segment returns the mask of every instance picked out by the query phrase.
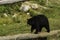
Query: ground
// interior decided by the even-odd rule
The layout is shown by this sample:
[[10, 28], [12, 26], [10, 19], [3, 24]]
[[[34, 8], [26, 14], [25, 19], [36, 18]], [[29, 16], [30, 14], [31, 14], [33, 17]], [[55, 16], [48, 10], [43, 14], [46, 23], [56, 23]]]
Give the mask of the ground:
[[[10, 5], [0, 5], [0, 13], [2, 16], [3, 12], [5, 12], [9, 14], [11, 13], [11, 15], [10, 14], [8, 18], [6, 18], [4, 17], [2, 18], [0, 17], [0, 36], [6, 36], [6, 35], [14, 35], [14, 34], [20, 34], [20, 33], [30, 33], [30, 27], [28, 27], [29, 25], [27, 25], [27, 23], [26, 23], [28, 18], [30, 18], [30, 16], [23, 12], [21, 12], [19, 11], [19, 7], [21, 3], [10, 4]], [[52, 1], [52, 3], [50, 2], [51, 4], [49, 4], [47, 7], [50, 9], [46, 10], [43, 9], [43, 10], [40, 10], [41, 8], [39, 8], [38, 10], [33, 10], [34, 12], [32, 13], [39, 12], [42, 13], [48, 17], [48, 20], [49, 20], [49, 24], [51, 28], [51, 32], [52, 30], [59, 30], [60, 29], [60, 7], [59, 6], [60, 6], [60, 4], [59, 4], [60, 2], [57, 5], [56, 3], [53, 3], [53, 0], [51, 0]], [[11, 17], [13, 13], [19, 13], [20, 15], [18, 16], [18, 20], [22, 21], [20, 23], [16, 23], [12, 21], [12, 18]], [[44, 27], [42, 31], [45, 31]], [[44, 5], [41, 5], [44, 6]], [[7, 11], [6, 8], [7, 8]], [[18, 5], [17, 5], [18, 4]], [[32, 12], [32, 11], [31, 11]], [[1, 14], [2, 13], [2, 14]], [[34, 14], [35, 15], [35, 14]], [[55, 35], [54, 35], [55, 36]]]

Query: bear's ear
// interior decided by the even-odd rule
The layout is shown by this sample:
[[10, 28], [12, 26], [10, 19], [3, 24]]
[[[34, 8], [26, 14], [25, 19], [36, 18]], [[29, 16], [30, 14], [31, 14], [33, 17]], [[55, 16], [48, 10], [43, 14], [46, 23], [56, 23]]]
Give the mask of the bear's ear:
[[29, 21], [29, 19], [26, 20]]

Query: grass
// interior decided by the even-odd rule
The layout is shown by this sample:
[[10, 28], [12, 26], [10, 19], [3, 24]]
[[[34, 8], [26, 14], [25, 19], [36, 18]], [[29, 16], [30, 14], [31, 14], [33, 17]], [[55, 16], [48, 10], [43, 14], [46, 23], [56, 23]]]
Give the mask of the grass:
[[[12, 35], [16, 34], [25, 33], [30, 33], [30, 28], [28, 24], [27, 26], [27, 20], [30, 16], [31, 15], [27, 15], [25, 12], [21, 12], [19, 9], [19, 8], [21, 5], [21, 3], [19, 2], [17, 3], [5, 5], [0, 5], [0, 14], [1, 14], [6, 13], [10, 15], [11, 16], [6, 17], [0, 17], [0, 36]], [[40, 11], [40, 7], [38, 10], [30, 10], [30, 13], [33, 13], [31, 14], [32, 16], [37, 15], [37, 12], [41, 13], [40, 12], [47, 16], [49, 20], [50, 28], [52, 30], [59, 30], [60, 28], [60, 7], [59, 7], [55, 5], [56, 6], [49, 6], [51, 5], [47, 6], [51, 9], [45, 10], [44, 9]], [[19, 23], [15, 22], [12, 18], [13, 17], [10, 17], [15, 13], [20, 14], [17, 16], [18, 17], [14, 19], [21, 22]], [[18, 5], [17, 6], [17, 4], [18, 4]], [[51, 7], [53, 8], [50, 8]], [[1, 16], [2, 15], [0, 15], [0, 16]], [[17, 20], [17, 18], [18, 18], [18, 19]]]
[[0, 36], [3, 36], [16, 34], [21, 33], [25, 33], [29, 32], [29, 31], [28, 27], [20, 25], [21, 24], [11, 24], [7, 25], [0, 25]]
[[[27, 27], [30, 25], [27, 25], [27, 18], [29, 18], [29, 16], [25, 14], [19, 16], [20, 22], [20, 23], [11, 22], [12, 19], [8, 20], [10, 21], [5, 21], [5, 19], [3, 17], [4, 23], [3, 21], [2, 24], [0, 21], [1, 25], [0, 23], [0, 36], [12, 35], [16, 34], [25, 33], [30, 33], [30, 27]], [[50, 15], [50, 17], [47, 15], [49, 17], [50, 29], [53, 30], [59, 30], [60, 28], [60, 19], [58, 17], [60, 16], [57, 16], [57, 18], [52, 18]], [[0, 20], [1, 22], [2, 20]], [[7, 22], [7, 23], [6, 24], [6, 22]], [[10, 22], [10, 23], [9, 24], [9, 22]]]

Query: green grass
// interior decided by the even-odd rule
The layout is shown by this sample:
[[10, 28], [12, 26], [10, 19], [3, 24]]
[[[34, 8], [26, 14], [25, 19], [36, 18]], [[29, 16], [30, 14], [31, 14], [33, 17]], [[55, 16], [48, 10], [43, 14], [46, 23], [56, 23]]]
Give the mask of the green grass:
[[[20, 34], [20, 33], [30, 33], [30, 28], [29, 25], [27, 25], [27, 20], [29, 17], [28, 15], [25, 14], [19, 16], [19, 19], [20, 19], [20, 23], [11, 22], [12, 19], [10, 19], [9, 21], [5, 21], [5, 19], [4, 18], [2, 18], [3, 19], [3, 21], [2, 20], [0, 20], [0, 36], [5, 36], [5, 35], [14, 35], [14, 34]], [[50, 28], [51, 30], [59, 30], [60, 29], [60, 19], [58, 17], [60, 16], [56, 16], [57, 18], [54, 17], [52, 18], [52, 16], [49, 16], [47, 15], [47, 17], [49, 17], [49, 24], [50, 24]], [[1, 21], [2, 21], [2, 22]], [[3, 21], [4, 21], [4, 22]], [[7, 22], [7, 23], [6, 23]]]
[[[20, 21], [20, 23], [17, 23], [10, 17], [11, 18], [7, 17], [9, 18], [2, 17], [4, 18], [0, 18], [1, 19], [0, 22], [0, 36], [3, 36], [16, 34], [22, 33], [26, 33], [30, 32], [30, 27], [28, 27], [26, 22], [28, 21], [26, 19], [28, 18], [28, 14], [26, 17], [26, 14], [22, 14], [24, 15], [21, 15], [18, 17]], [[23, 17], [23, 18], [22, 19], [22, 17]]]
[[[6, 36], [6, 35], [14, 35], [14, 34], [20, 34], [20, 33], [30, 33], [30, 28], [29, 25], [27, 25], [27, 20], [30, 17], [30, 15], [28, 15], [25, 12], [22, 12], [19, 10], [19, 8], [21, 6], [21, 3], [19, 2], [18, 3], [14, 3], [14, 4], [0, 5], [0, 14], [1, 14], [0, 16], [1, 16], [3, 13], [6, 13], [10, 15], [8, 17], [0, 17], [0, 36]], [[32, 8], [29, 12], [31, 13], [32, 16], [34, 16], [37, 15], [37, 13], [42, 13], [48, 17], [49, 20], [50, 28], [51, 30], [59, 30], [60, 29], [60, 7], [56, 6], [55, 4], [54, 6], [48, 5], [48, 8], [50, 8], [50, 9], [46, 10], [43, 9], [41, 10], [40, 8], [38, 10], [33, 10]], [[13, 20], [13, 18], [11, 17], [13, 13], [14, 14], [14, 13], [20, 14], [17, 16], [17, 18], [15, 18], [15, 20]], [[20, 23], [17, 23], [17, 21], [20, 21]], [[50, 7], [52, 7], [51, 9]], [[45, 6], [45, 5], [44, 6]], [[18, 18], [18, 19], [17, 18]]]
[[23, 23], [23, 25], [16, 23], [17, 24], [13, 24], [5, 25], [0, 25], [0, 36], [12, 35], [21, 33], [25, 33], [29, 32], [29, 28], [25, 25]]
[[[31, 0], [35, 2], [33, 3], [37, 3], [43, 6], [45, 6], [51, 9], [44, 9], [40, 8], [36, 10], [32, 9], [29, 10], [29, 11], [31, 14], [29, 15], [26, 14], [26, 13], [19, 10], [20, 7], [22, 2], [13, 3], [13, 4], [0, 5], [0, 36], [14, 35], [19, 34], [30, 33], [30, 29], [31, 29], [30, 25], [27, 24], [27, 19], [30, 18], [30, 15], [32, 16], [31, 17], [36, 15], [40, 14], [41, 13], [47, 16], [49, 20], [50, 29], [51, 31], [54, 30], [60, 30], [60, 2], [57, 0], [58, 1], [54, 0], [49, 0], [49, 2], [50, 2], [48, 6], [46, 6], [44, 1], [42, 0], [43, 1], [37, 0]], [[55, 39], [56, 40], [56, 39], [55, 35], [52, 36], [47, 38], [49, 39], [47, 40], [54, 40]], [[15, 13], [19, 14], [18, 15], [16, 18], [12, 18], [12, 15]], [[8, 17], [3, 16], [3, 13], [7, 13], [8, 15]], [[57, 40], [58, 40], [60, 39], [60, 36], [56, 38], [58, 38]], [[43, 27], [43, 30], [41, 31], [46, 31]], [[59, 36], [60, 34], [60, 33], [58, 34]], [[54, 1], [54, 2], [53, 3], [53, 1]], [[56, 3], [57, 2], [59, 3]], [[1, 16], [2, 16], [2, 17], [1, 18]]]

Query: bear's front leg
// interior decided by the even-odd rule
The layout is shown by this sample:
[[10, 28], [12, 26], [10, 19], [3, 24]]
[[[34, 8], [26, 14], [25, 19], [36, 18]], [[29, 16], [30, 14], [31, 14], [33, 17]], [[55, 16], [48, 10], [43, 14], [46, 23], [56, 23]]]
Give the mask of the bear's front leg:
[[35, 27], [33, 25], [31, 28], [31, 33], [34, 31]]
[[37, 27], [35, 33], [36, 34], [38, 34], [39, 30], [39, 27]]

